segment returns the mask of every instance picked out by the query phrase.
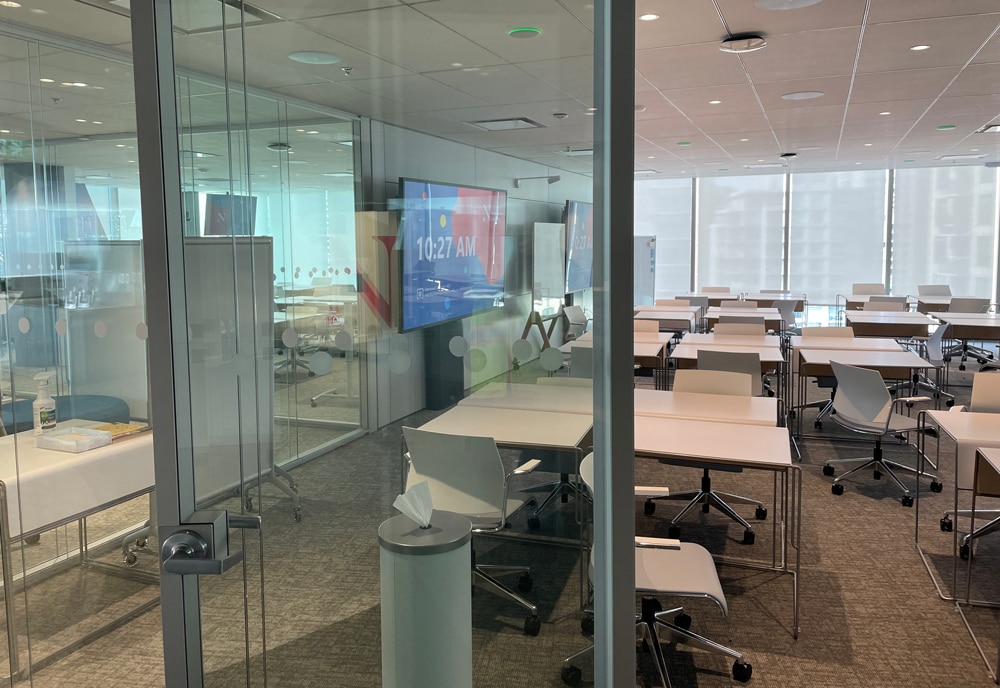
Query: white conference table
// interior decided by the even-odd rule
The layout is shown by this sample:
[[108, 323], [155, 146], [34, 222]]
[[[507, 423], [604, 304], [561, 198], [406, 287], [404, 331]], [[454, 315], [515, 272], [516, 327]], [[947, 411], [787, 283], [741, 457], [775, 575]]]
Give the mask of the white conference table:
[[593, 411], [593, 390], [572, 386], [548, 385], [517, 383], [491, 382], [458, 402], [458, 406], [475, 406], [518, 409], [532, 411], [583, 414], [591, 418]]
[[[872, 294], [837, 294], [835, 306], [837, 310], [862, 310], [867, 302], [874, 297], [880, 298], [884, 296], [895, 296], [890, 294], [870, 295]], [[906, 308], [915, 304], [917, 300], [911, 296], [906, 296]], [[841, 300], [843, 300], [844, 306], [841, 308]]]
[[[669, 353], [669, 358], [674, 360], [677, 368], [697, 368], [698, 354], [699, 350], [713, 350], [737, 353], [755, 353], [759, 356], [761, 364], [761, 373], [764, 374], [772, 370], [776, 370], [778, 379], [778, 395], [782, 397], [786, 383], [786, 372], [785, 357], [777, 341], [763, 345], [743, 344], [727, 342], [721, 345], [714, 343], [686, 343], [682, 341]], [[739, 337], [739, 335], [726, 335], [726, 337]], [[749, 338], [755, 339], [756, 335]]]
[[[667, 384], [666, 352], [669, 342], [674, 338], [672, 334], [653, 332], [633, 332], [633, 350], [634, 362], [643, 367], [652, 368], [654, 375], [654, 383], [657, 388], [666, 388]], [[593, 335], [589, 337], [582, 337], [565, 343], [558, 348], [565, 355], [571, 355], [573, 347], [593, 348]]]
[[731, 423], [766, 426], [776, 426], [778, 422], [778, 400], [774, 398], [683, 392], [643, 389], [636, 389], [634, 393], [634, 412], [636, 416], [665, 417], [721, 423]]
[[723, 348], [747, 346], [760, 347], [781, 347], [780, 339], [773, 335], [747, 335], [704, 333], [689, 333], [684, 335], [677, 345], [696, 345], [704, 348], [711, 347]]
[[752, 301], [756, 301], [759, 307], [763, 307], [768, 308], [773, 307], [774, 301], [795, 301], [794, 312], [803, 312], [805, 307], [806, 297], [805, 293], [785, 292], [778, 293], [766, 292], [749, 292], [743, 294], [743, 300]]
[[[919, 455], [922, 461], [926, 454], [927, 432], [923, 431], [926, 427], [936, 427], [938, 438], [934, 465], [940, 467], [941, 436], [945, 435], [953, 441], [955, 447], [953, 457], [955, 470], [953, 508], [958, 511], [960, 493], [971, 491], [974, 487], [976, 450], [980, 448], [1000, 448], [1000, 414], [934, 410], [927, 410], [918, 414], [923, 426], [918, 435], [922, 440]], [[931, 565], [920, 544], [919, 533], [920, 481], [917, 480], [916, 505], [915, 543], [918, 551], [941, 599], [955, 602], [959, 597], [958, 588], [959, 533], [957, 527], [953, 527], [953, 571], [951, 592], [946, 592], [935, 576]]]
[[[727, 432], [720, 432], [719, 422], [657, 416], [636, 415], [635, 420], [635, 455], [640, 458], [654, 459], [673, 465], [701, 468], [712, 466], [719, 470], [736, 470], [751, 469], [771, 471], [776, 476], [775, 497], [777, 515], [773, 522], [774, 536], [771, 565], [716, 557], [716, 562], [774, 571], [792, 575], [793, 597], [792, 636], [798, 638], [798, 575], [800, 566], [801, 470], [792, 463], [788, 428], [748, 424], [730, 425]], [[789, 565], [788, 547], [795, 549], [794, 565]]]
[[732, 308], [710, 307], [706, 314], [706, 323], [708, 328], [713, 328], [723, 316], [752, 317], [762, 318], [766, 329], [778, 332], [782, 330], [784, 323], [780, 313], [776, 308]]
[[961, 354], [968, 355], [968, 341], [983, 341], [1000, 342], [1000, 314], [992, 313], [979, 313], [939, 312], [933, 316], [950, 326], [946, 337], [962, 341]]
[[674, 307], [668, 310], [669, 307], [660, 307], [654, 311], [650, 308], [635, 312], [634, 319], [639, 320], [657, 320], [660, 331], [681, 332], [692, 331], [696, 329], [701, 309], [697, 307]]
[[[973, 515], [970, 527], [970, 532], [975, 532], [976, 525], [975, 516], [977, 505], [977, 496], [1000, 497], [1000, 447], [981, 447], [975, 451], [975, 466], [971, 508]], [[967, 560], [966, 587], [966, 596], [964, 600], [956, 600], [956, 609], [962, 617], [966, 627], [977, 647], [982, 647], [972, 626], [963, 609], [963, 605], [976, 607], [980, 606], [999, 607], [1000, 603], [993, 601], [984, 602], [971, 599], [972, 575], [972, 568], [975, 557], [969, 556]], [[1000, 684], [1000, 650], [998, 650], [997, 663], [992, 666], [982, 650], [980, 653], [986, 665], [987, 670], [994, 682]]]
[[904, 311], [845, 311], [846, 324], [853, 328], [854, 332], [857, 337], [869, 336], [898, 338], [911, 337], [927, 337], [930, 325], [937, 323], [924, 313]]

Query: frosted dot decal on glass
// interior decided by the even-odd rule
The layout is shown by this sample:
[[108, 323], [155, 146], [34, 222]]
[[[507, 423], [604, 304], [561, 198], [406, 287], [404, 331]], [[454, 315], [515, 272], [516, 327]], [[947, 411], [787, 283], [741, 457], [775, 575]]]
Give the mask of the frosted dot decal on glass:
[[390, 353], [389, 360], [389, 367], [392, 372], [396, 374], [402, 374], [408, 372], [411, 366], [411, 358], [409, 353], [405, 351], [401, 351], [397, 350]]
[[30, 320], [26, 317], [21, 317], [18, 321], [18, 329], [22, 334], [26, 334], [30, 331], [31, 325]]
[[471, 349], [468, 361], [469, 368], [474, 372], [479, 372], [485, 369], [488, 362], [488, 357], [481, 349]]
[[529, 359], [533, 353], [533, 346], [527, 339], [518, 339], [512, 344], [511, 351], [513, 356], [519, 360], [522, 361]]
[[563, 360], [563, 355], [557, 348], [551, 347], [541, 352], [540, 357], [540, 362], [543, 368], [548, 371], [556, 371], [562, 366]]
[[94, 327], [94, 331], [95, 335], [99, 338], [105, 338], [108, 332], [107, 325], [104, 320], [100, 320], [95, 323]]
[[144, 341], [148, 339], [148, 326], [144, 323], [139, 323], [136, 327], [135, 332], [138, 339]]
[[281, 339], [284, 345], [289, 348], [294, 348], [298, 343], [298, 336], [294, 329], [288, 328], [282, 332]]
[[407, 339], [405, 336], [396, 334], [390, 338], [390, 351], [397, 352], [395, 351], [408, 352], [409, 347]]
[[334, 345], [339, 349], [343, 351], [350, 351], [353, 347], [353, 338], [349, 332], [343, 330], [336, 333], [334, 337]]
[[449, 350], [454, 357], [463, 357], [469, 350], [469, 342], [462, 336], [455, 336], [450, 339], [449, 344]]
[[324, 375], [330, 373], [333, 367], [333, 358], [326, 351], [316, 351], [310, 358], [308, 363], [310, 371], [316, 375]]
[[68, 329], [68, 325], [65, 319], [61, 318], [58, 318], [55, 323], [55, 330], [58, 336], [66, 336]]

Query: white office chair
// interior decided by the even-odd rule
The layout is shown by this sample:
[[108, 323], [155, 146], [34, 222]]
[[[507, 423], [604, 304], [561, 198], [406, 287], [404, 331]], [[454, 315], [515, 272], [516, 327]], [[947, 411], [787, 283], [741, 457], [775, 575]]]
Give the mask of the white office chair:
[[[664, 610], [657, 597], [691, 597], [711, 600], [717, 605], [724, 616], [728, 616], [728, 607], [712, 555], [703, 547], [693, 543], [683, 543], [677, 540], [637, 536], [635, 540], [635, 586], [637, 595], [642, 595], [641, 612], [636, 618], [636, 636], [648, 645], [663, 688], [671, 687], [661, 644], [665, 642], [684, 645], [733, 659], [732, 676], [737, 681], [745, 683], [752, 677], [752, 665], [744, 660], [742, 653], [690, 631], [691, 619], [680, 606]], [[594, 651], [592, 645], [565, 659], [561, 673], [564, 683], [571, 686], [581, 685], [582, 672], [574, 663]], [[592, 496], [596, 493], [593, 453], [583, 459], [580, 466], [581, 478]], [[593, 631], [593, 620], [586, 617], [582, 625], [586, 633]], [[588, 568], [588, 579], [593, 580], [593, 549]]]
[[[934, 374], [934, 379], [930, 378], [927, 371], [921, 371], [915, 377], [914, 381], [918, 389], [928, 392], [935, 400], [935, 404], [939, 407], [939, 402], [942, 397], [946, 399], [946, 406], [950, 407], [954, 405], [955, 396], [947, 392], [948, 384], [948, 363], [951, 358], [944, 355], [943, 341], [949, 328], [949, 323], [944, 323], [937, 326], [934, 332], [927, 338], [915, 338], [906, 344], [916, 349], [918, 353], [933, 366]], [[909, 387], [910, 383], [905, 381], [893, 389], [901, 389]]]
[[570, 305], [563, 308], [563, 312], [566, 322], [566, 329], [565, 340], [570, 341], [578, 338], [587, 331], [591, 318], [587, 317], [582, 307], [574, 305]]
[[[749, 395], [754, 392], [760, 395], [760, 363], [757, 354], [706, 351], [702, 350], [699, 354], [697, 370], [678, 370], [673, 389], [676, 392], [694, 392], [725, 395]], [[755, 533], [751, 524], [734, 510], [728, 502], [755, 506], [755, 519], [765, 520], [768, 512], [761, 501], [747, 497], [714, 491], [712, 487], [710, 471], [719, 467], [692, 463], [703, 470], [700, 489], [651, 496], [649, 489], [642, 492], [645, 497], [644, 513], [651, 516], [655, 511], [655, 502], [662, 500], [688, 500], [688, 502], [671, 521], [668, 527], [668, 534], [672, 539], [680, 536], [679, 522], [700, 503], [704, 514], [714, 507], [744, 527], [744, 544], [754, 544]], [[725, 353], [729, 356], [713, 356], [719, 353]], [[756, 365], [755, 372], [751, 372], [751, 365]]]
[[766, 334], [766, 330], [763, 321], [755, 322], [733, 322], [721, 319], [712, 330], [717, 335], [758, 335], [762, 336]]
[[[462, 514], [471, 518], [474, 533], [493, 533], [503, 531], [510, 517], [535, 500], [530, 496], [511, 490], [510, 482], [513, 477], [532, 472], [540, 462], [530, 461], [510, 472], [506, 471], [493, 438], [442, 434], [404, 426], [403, 431], [409, 460], [406, 482], [407, 488], [421, 482], [428, 482], [435, 509]], [[517, 587], [523, 592], [530, 591], [532, 584], [529, 567], [482, 565], [473, 556], [473, 584], [520, 605], [531, 613], [524, 621], [524, 633], [536, 636], [541, 628], [536, 606], [500, 582], [496, 576], [520, 574]]]
[[872, 457], [828, 460], [823, 467], [823, 475], [834, 476], [835, 465], [847, 463], [861, 463], [834, 479], [832, 494], [839, 495], [844, 493], [843, 479], [859, 471], [870, 467], [874, 469], [874, 477], [879, 480], [884, 472], [903, 492], [902, 506], [911, 507], [914, 500], [909, 490], [896, 475], [892, 468], [908, 471], [931, 478], [931, 491], [941, 492], [942, 486], [934, 475], [923, 473], [917, 468], [884, 459], [881, 443], [883, 436], [914, 432], [919, 429], [917, 417], [898, 413], [896, 409], [902, 406], [909, 407], [920, 401], [931, 401], [926, 397], [904, 397], [893, 400], [879, 372], [831, 361], [831, 366], [837, 381], [838, 392], [833, 401], [834, 414], [830, 417], [844, 428], [871, 437], [875, 443]]
[[718, 324], [747, 324], [758, 325], [766, 331], [766, 319], [762, 316], [750, 315], [746, 316], [740, 315], [730, 315], [724, 314], [719, 316], [716, 327], [712, 329], [717, 329]]
[[851, 293], [854, 295], [885, 295], [885, 285], [882, 283], [853, 283]]
[[795, 308], [798, 302], [794, 300], [780, 299], [776, 299], [772, 304], [779, 312], [783, 323], [782, 334], [785, 338], [801, 333], [796, 329], [797, 315]]
[[923, 296], [951, 296], [952, 294], [949, 284], [929, 284], [927, 285], [917, 285], [918, 295]]
[[902, 312], [906, 310], [905, 297], [903, 302], [897, 301], [877, 301], [872, 298], [865, 303], [863, 309], [865, 311], [896, 312]]
[[634, 332], [648, 332], [659, 333], [659, 324], [658, 320], [644, 319], [634, 319], [633, 322]]
[[753, 396], [760, 396], [764, 394], [773, 397], [775, 392], [764, 384], [759, 354], [755, 352], [737, 352], [721, 350], [717, 351], [702, 349], [698, 353], [698, 369], [717, 370], [746, 373], [751, 375], [754, 381], [752, 393]]
[[739, 300], [727, 300], [720, 302], [720, 308], [755, 309], [759, 306], [757, 301]]
[[[821, 429], [823, 420], [833, 409], [833, 398], [836, 393], [836, 377], [819, 377], [815, 380], [819, 389], [831, 389], [831, 398], [824, 400], [819, 400], [802, 404], [796, 407], [795, 411], [807, 408], [819, 408], [820, 410], [814, 422], [815, 429]], [[848, 326], [810, 326], [799, 329], [802, 337], [835, 337], [854, 338], [853, 328]], [[797, 360], [793, 359], [793, 366], [797, 364]], [[794, 368], [793, 373], [798, 371]]]
[[[960, 359], [959, 370], [963, 371], [966, 369], [965, 364], [970, 355], [980, 364], [986, 364], [988, 360], [994, 358], [993, 352], [982, 347], [970, 345], [967, 340], [962, 340], [945, 351], [945, 355], [950, 357], [958, 355]], [[986, 313], [992, 305], [988, 298], [954, 297], [949, 303], [948, 312], [957, 313]]]

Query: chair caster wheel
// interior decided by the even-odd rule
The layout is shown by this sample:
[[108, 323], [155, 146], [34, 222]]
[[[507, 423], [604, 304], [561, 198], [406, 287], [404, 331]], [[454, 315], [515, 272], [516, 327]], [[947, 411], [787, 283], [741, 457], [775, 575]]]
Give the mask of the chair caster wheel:
[[705, 502], [707, 503], [702, 504], [701, 509], [702, 513], [706, 514], [710, 512], [710, 507], [709, 503]]
[[301, 508], [295, 508], [293, 511], [293, 517], [296, 523], [301, 522], [302, 518]]
[[881, 471], [876, 470], [874, 471], [873, 472], [873, 478], [876, 480], [880, 480], [882, 477]]
[[29, 535], [24, 538], [24, 543], [27, 545], [37, 545], [40, 541], [40, 534], [33, 535]]
[[931, 492], [941, 493], [943, 489], [943, 485], [941, 482], [933, 481], [930, 484], [930, 488]]
[[311, 401], [310, 404], [310, 406], [314, 408], [317, 407], [317, 402], [313, 401]]
[[565, 685], [574, 687], [580, 685], [582, 681], [582, 671], [578, 668], [574, 666], [564, 666], [561, 671], [561, 678]]
[[530, 530], [536, 530], [540, 528], [540, 519], [536, 516], [532, 516], [527, 519], [527, 525]]
[[950, 399], [945, 403], [946, 407], [953, 407], [955, 403], [954, 399]]
[[789, 418], [795, 418], [797, 412], [794, 410], [790, 410], [788, 413]]
[[953, 532], [953, 522], [950, 518], [946, 516], [940, 520], [940, 528], [942, 532]]
[[676, 525], [670, 525], [668, 528], [668, 537], [672, 539], [680, 539], [680, 527]]
[[841, 483], [836, 483], [831, 486], [831, 490], [832, 494], [837, 495], [842, 495], [844, 492], [844, 487]]
[[253, 510], [253, 499], [249, 497], [248, 496], [245, 500], [244, 507], [245, 505], [245, 510], [249, 512]]
[[769, 389], [768, 391], [767, 389], [767, 396], [771, 398], [772, 398], [776, 395], [775, 394], [774, 390]]
[[902, 506], [907, 507], [912, 507], [914, 502], [912, 495], [903, 495], [901, 500]]
[[311, 377], [310, 378], [315, 376], [315, 373], [311, 371], [309, 371], [307, 375], [307, 377]]
[[126, 552], [123, 557], [123, 563], [125, 567], [131, 568], [137, 565], [138, 561], [138, 557], [136, 553], [132, 551]]
[[594, 619], [591, 615], [587, 614], [581, 620], [581, 630], [583, 634], [588, 635], [592, 635], [594, 632]]
[[960, 546], [959, 551], [960, 558], [963, 560], [968, 560], [970, 556], [971, 552], [969, 544], [964, 544]]
[[518, 579], [517, 584], [518, 590], [524, 593], [530, 592], [533, 587], [533, 580], [530, 574], [525, 573], [521, 575]]
[[645, 515], [651, 515], [655, 513], [656, 508], [656, 504], [651, 500], [646, 500], [644, 504], [643, 510]]
[[758, 520], [766, 520], [768, 513], [767, 507], [758, 506], [755, 511], [755, 518]]
[[524, 634], [531, 636], [536, 636], [539, 634], [541, 627], [541, 622], [537, 616], [530, 616], [525, 619], [524, 626]]
[[735, 681], [742, 683], [746, 683], [751, 679], [752, 673], [752, 666], [750, 663], [737, 661], [733, 663], [732, 674]]
[[684, 613], [680, 613], [674, 618], [673, 623], [677, 626], [686, 630], [690, 630], [692, 623], [692, 619], [690, 615]]
[[747, 545], [753, 545], [755, 542], [755, 532], [751, 530], [745, 530], [743, 536], [742, 544]]
[[960, 364], [957, 368], [961, 371], [965, 371], [966, 370], [966, 366], [964, 364]]
[[829, 465], [824, 465], [822, 471], [825, 476], [831, 477], [835, 474], [835, 470], [833, 466]]
[[817, 420], [815, 421], [814, 422], [814, 428], [817, 429], [822, 429], [823, 424], [821, 420]]

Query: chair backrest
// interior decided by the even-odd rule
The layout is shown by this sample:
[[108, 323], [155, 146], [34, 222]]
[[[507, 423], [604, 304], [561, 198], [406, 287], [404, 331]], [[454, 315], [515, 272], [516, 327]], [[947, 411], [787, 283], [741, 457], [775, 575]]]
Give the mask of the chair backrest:
[[764, 294], [781, 294], [786, 293], [786, 290], [782, 289], [761, 289], [759, 293]]
[[739, 308], [754, 309], [758, 307], [758, 301], [738, 300], [725, 300], [720, 302], [720, 308]]
[[951, 299], [948, 310], [951, 312], [974, 313], [986, 312], [990, 305], [990, 300], [986, 298], [955, 297]]
[[891, 303], [907, 304], [907, 296], [878, 295], [871, 295], [868, 302]]
[[719, 320], [721, 321], [714, 327], [714, 333], [718, 335], [766, 335], [766, 330], [763, 322], [732, 322]]
[[976, 372], [973, 379], [971, 398], [969, 405], [969, 411], [980, 413], [1000, 413], [1000, 374], [988, 372]]
[[579, 474], [592, 497], [595, 493], [594, 474], [595, 476], [594, 465], [594, 454], [590, 451], [582, 460], [579, 467]]
[[660, 306], [689, 306], [691, 302], [687, 299], [655, 299], [655, 305]]
[[759, 354], [752, 352], [717, 351], [702, 349], [698, 351], [698, 369], [723, 371], [743, 373], [750, 375], [752, 379], [752, 396], [760, 396], [763, 390], [760, 359]]
[[593, 350], [591, 347], [571, 346], [570, 369], [569, 377], [593, 379]]
[[836, 326], [829, 327], [821, 326], [811, 326], [801, 328], [801, 335], [804, 337], [837, 337], [854, 338], [854, 332], [852, 327]]
[[690, 392], [725, 395], [751, 396], [753, 388], [753, 377], [749, 373], [703, 369], [678, 369], [674, 375], [673, 392]]
[[589, 378], [574, 378], [559, 376], [546, 377], [538, 377], [535, 383], [541, 385], [574, 387], [593, 389], [593, 380]]
[[833, 409], [835, 413], [832, 418], [849, 427], [855, 424], [872, 426], [873, 429], [880, 425], [883, 432], [888, 426], [892, 410], [892, 399], [880, 372], [832, 361], [830, 361], [837, 382], [838, 390], [833, 399]]
[[582, 307], [575, 305], [564, 306], [563, 312], [568, 322], [572, 326], [586, 326], [588, 320]]
[[796, 313], [795, 308], [798, 302], [794, 300], [782, 300], [774, 300], [772, 304], [779, 312], [786, 330], [794, 328], [796, 324]]
[[689, 305], [706, 309], [709, 307], [709, 297], [705, 296], [684, 296], [683, 299], [687, 300]]
[[885, 286], [881, 283], [852, 283], [852, 294], [857, 295], [881, 295], [885, 294]]
[[930, 284], [926, 285], [918, 285], [918, 295], [933, 296], [951, 296], [951, 290], [949, 285], [945, 284]]
[[633, 322], [634, 332], [659, 332], [659, 324], [658, 320], [644, 319], [635, 319]]
[[699, 290], [703, 293], [731, 293], [731, 287], [716, 286], [704, 286]]
[[901, 303], [896, 301], [882, 301], [868, 300], [864, 305], [863, 310], [867, 311], [900, 312], [904, 311], [906, 307], [905, 303]]
[[758, 324], [764, 327], [765, 325], [765, 319], [763, 316], [755, 315], [749, 315], [745, 316], [741, 315], [731, 315], [725, 314], [719, 316], [718, 323], [725, 324]]
[[937, 326], [926, 341], [925, 345], [926, 359], [937, 368], [941, 368], [945, 365], [942, 342], [949, 327], [949, 323], [944, 323]]
[[504, 490], [505, 470], [493, 438], [446, 434], [405, 427], [403, 431], [409, 458], [409, 467], [406, 480], [407, 488], [420, 482], [428, 481], [434, 508], [468, 515], [486, 515], [496, 513], [498, 521], [502, 520], [504, 511]]

